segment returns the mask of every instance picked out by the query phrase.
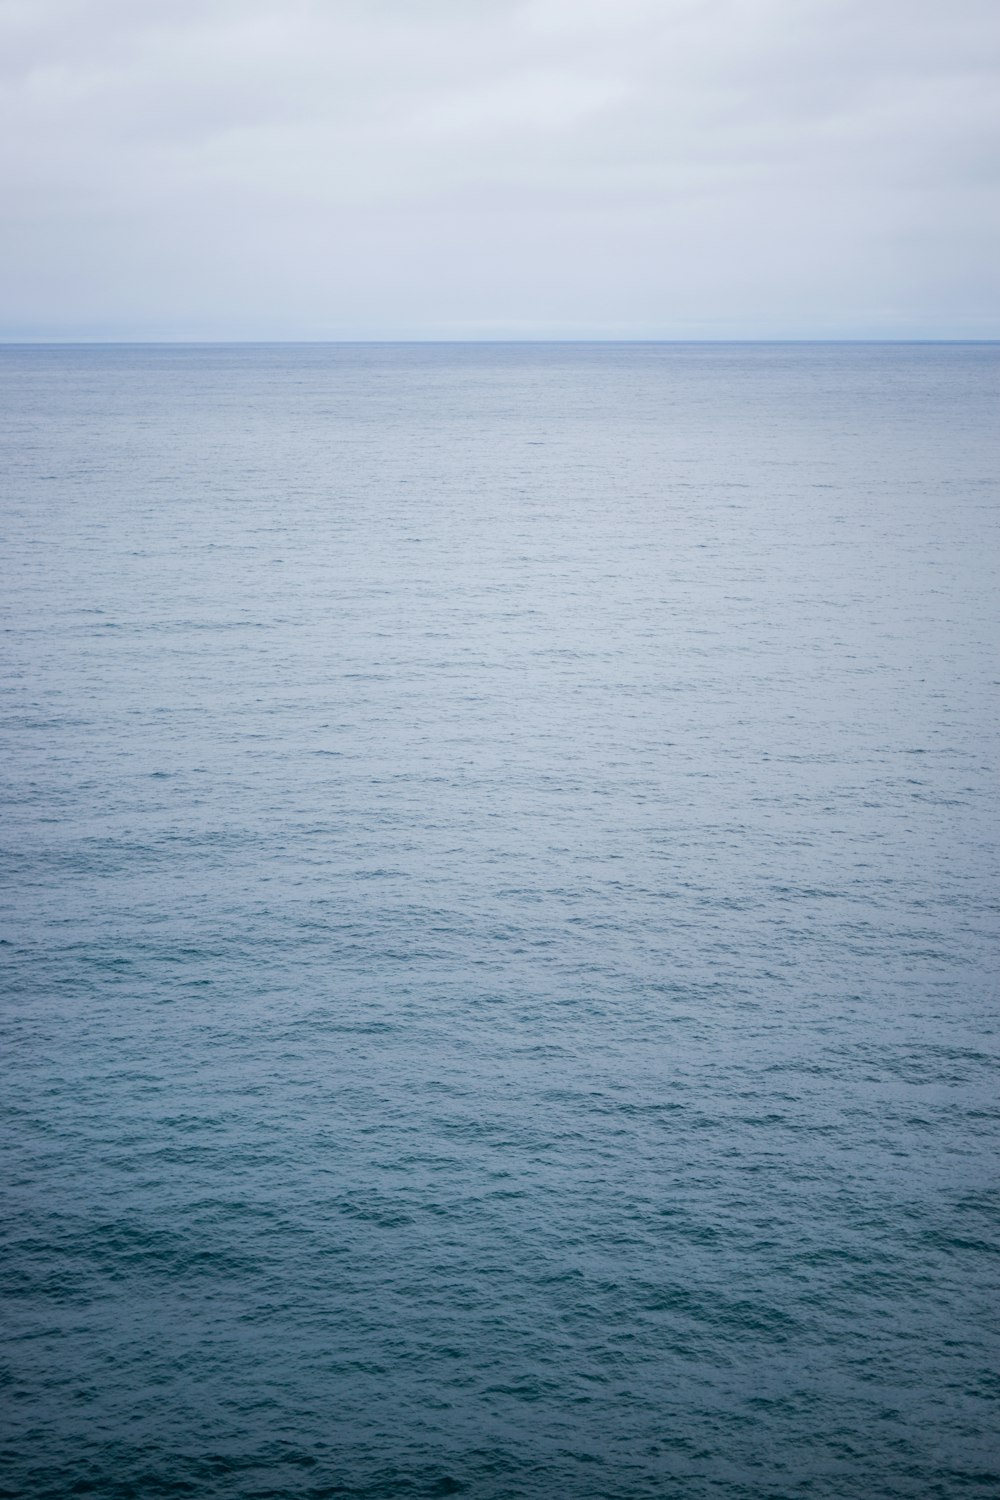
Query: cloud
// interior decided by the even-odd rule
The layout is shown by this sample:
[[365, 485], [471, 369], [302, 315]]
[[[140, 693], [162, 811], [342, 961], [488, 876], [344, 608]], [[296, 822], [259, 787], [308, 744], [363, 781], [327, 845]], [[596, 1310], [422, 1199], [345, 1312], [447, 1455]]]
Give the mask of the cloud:
[[990, 0], [670, 0], [284, 0], [0, 0], [0, 333], [16, 336], [223, 337], [620, 336], [996, 336], [1000, 330], [996, 136], [1000, 117], [1000, 9]]
[[412, 124], [430, 139], [455, 135], [468, 142], [470, 135], [507, 138], [519, 131], [540, 132], [567, 129], [619, 99], [628, 90], [616, 79], [552, 71], [524, 71], [493, 80], [476, 90], [464, 89], [434, 101], [414, 114]]

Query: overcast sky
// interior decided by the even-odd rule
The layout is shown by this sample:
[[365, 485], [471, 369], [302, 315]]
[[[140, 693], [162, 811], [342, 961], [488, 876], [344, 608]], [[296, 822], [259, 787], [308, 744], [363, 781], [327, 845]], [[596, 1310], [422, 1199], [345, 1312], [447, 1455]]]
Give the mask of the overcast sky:
[[1000, 0], [0, 0], [0, 338], [1000, 337]]

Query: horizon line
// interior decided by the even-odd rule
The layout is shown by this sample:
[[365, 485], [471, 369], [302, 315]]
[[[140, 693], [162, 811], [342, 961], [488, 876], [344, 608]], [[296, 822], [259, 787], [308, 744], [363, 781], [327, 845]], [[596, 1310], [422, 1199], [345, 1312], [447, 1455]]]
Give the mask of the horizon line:
[[1000, 335], [976, 337], [913, 336], [909, 337], [844, 336], [674, 337], [475, 337], [235, 338], [109, 338], [93, 337], [71, 338], [55, 337], [11, 338], [0, 335], [0, 348], [91, 347], [233, 347], [436, 346], [628, 345], [651, 346], [674, 345], [988, 345], [1000, 343]]

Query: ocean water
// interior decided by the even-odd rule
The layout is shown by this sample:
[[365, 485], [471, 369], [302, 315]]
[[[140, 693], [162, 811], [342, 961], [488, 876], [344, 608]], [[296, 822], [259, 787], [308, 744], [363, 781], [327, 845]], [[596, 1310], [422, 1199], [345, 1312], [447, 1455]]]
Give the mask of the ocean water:
[[1000, 1038], [998, 1034], [998, 346], [417, 346], [2, 348], [2, 783], [3, 1166], [0, 1494], [10, 1497], [466, 1497], [472, 1500], [841, 1500], [1000, 1494]]

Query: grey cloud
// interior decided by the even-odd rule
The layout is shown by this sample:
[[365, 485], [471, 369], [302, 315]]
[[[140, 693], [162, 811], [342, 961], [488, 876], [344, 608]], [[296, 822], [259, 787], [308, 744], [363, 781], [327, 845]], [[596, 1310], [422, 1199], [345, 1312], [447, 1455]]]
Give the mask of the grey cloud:
[[0, 5], [0, 176], [5, 227], [0, 248], [0, 332], [7, 337], [998, 336], [1000, 328], [996, 134], [1000, 116], [1000, 12], [993, 1], [867, 0], [421, 0], [144, 0], [8, 0]]

